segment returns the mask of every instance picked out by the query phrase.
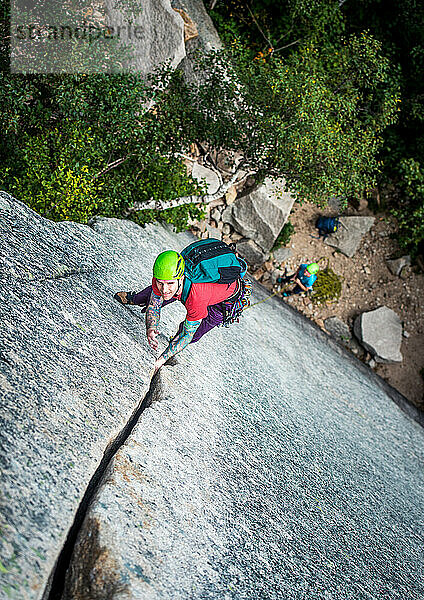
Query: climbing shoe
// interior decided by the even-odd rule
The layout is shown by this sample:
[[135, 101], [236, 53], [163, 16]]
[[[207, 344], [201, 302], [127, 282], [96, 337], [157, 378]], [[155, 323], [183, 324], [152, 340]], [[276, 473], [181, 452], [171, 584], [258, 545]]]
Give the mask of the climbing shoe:
[[133, 300], [137, 292], [133, 291], [131, 292], [118, 292], [113, 296], [115, 300], [124, 305], [134, 305], [134, 301]]

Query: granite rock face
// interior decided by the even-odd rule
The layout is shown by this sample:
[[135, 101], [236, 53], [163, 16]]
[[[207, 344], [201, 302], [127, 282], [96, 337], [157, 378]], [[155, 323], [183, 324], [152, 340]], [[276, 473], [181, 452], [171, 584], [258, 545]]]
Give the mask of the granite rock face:
[[287, 220], [294, 202], [294, 198], [289, 193], [284, 191], [284, 182], [280, 180], [274, 180], [267, 178], [261, 186], [249, 194], [236, 200], [233, 204], [224, 211], [223, 220], [233, 226], [237, 232], [253, 240], [266, 254], [270, 251], [282, 228]]
[[156, 68], [166, 62], [173, 67], [177, 67], [186, 55], [184, 40], [184, 22], [180, 14], [172, 9], [170, 0], [143, 0], [140, 11], [131, 16], [114, 0], [105, 0], [105, 8], [108, 20], [116, 29], [120, 26], [124, 32], [130, 21], [138, 27], [138, 35], [133, 34], [130, 42], [131, 56], [128, 67], [132, 70], [145, 74], [151, 73]]
[[354, 323], [354, 333], [361, 343], [374, 357], [377, 362], [385, 363], [402, 362], [402, 355], [400, 350], [402, 339], [402, 324], [397, 314], [392, 310], [385, 306], [375, 310], [363, 313], [357, 317]]
[[[354, 597], [422, 599], [422, 547], [419, 527], [424, 497], [423, 430], [392, 402], [391, 396], [401, 404], [404, 400], [324, 334], [275, 297], [247, 310], [239, 325], [217, 329], [178, 355], [176, 366], [165, 366], [152, 382], [150, 376], [154, 358], [145, 341], [144, 324], [139, 307], [124, 307], [111, 300], [114, 291], [136, 289], [150, 282], [153, 258], [165, 248], [181, 249], [194, 238], [157, 226], [143, 229], [130, 222], [100, 218], [91, 228], [71, 223], [50, 223], [6, 195], [0, 197], [2, 228], [1, 330], [4, 341], [0, 361], [2, 384], [2, 518], [0, 591], [11, 600], [40, 600], [82, 498], [96, 470], [100, 478], [88, 500], [68, 573], [56, 572], [65, 587], [61, 600], [124, 600], [254, 598], [299, 600], [320, 590], [321, 597], [349, 600]], [[161, 351], [186, 312], [177, 302], [162, 310], [160, 345]], [[134, 426], [101, 470], [103, 458], [130, 420]], [[253, 303], [267, 299], [269, 293], [255, 283]], [[132, 416], [146, 398], [153, 404], [133, 420]]]
[[0, 596], [21, 599], [40, 598], [91, 477], [99, 464], [108, 445], [121, 431], [148, 391], [154, 357], [145, 342], [143, 318], [112, 300], [114, 290], [139, 289], [149, 284], [151, 264], [159, 248], [166, 249], [167, 230], [149, 228], [153, 235], [140, 239], [147, 233], [131, 222], [115, 220], [98, 221], [95, 231], [89, 227], [73, 223], [54, 223], [42, 218], [6, 194], [0, 194], [0, 245], [1, 265], [0, 288], [1, 342], [0, 369], [2, 417], [1, 447], [2, 481], [1, 511], [2, 515], [1, 560], [7, 571], [1, 573]]
[[[118, 451], [89, 511], [77, 545], [65, 600], [79, 599], [76, 585], [111, 573], [98, 562], [92, 567], [92, 554], [86, 551], [87, 534], [94, 530], [98, 548], [109, 548], [115, 581], [125, 587], [115, 598], [160, 599], [227, 598], [301, 599], [307, 590], [320, 590], [320, 597], [349, 599], [356, 598], [404, 597], [418, 600], [424, 589], [420, 576], [422, 550], [418, 533], [424, 492], [424, 476], [421, 466], [424, 449], [422, 430], [400, 413], [361, 365], [332, 347], [328, 338], [274, 298], [247, 312], [239, 326], [214, 332], [179, 355], [176, 367], [164, 367], [160, 374], [161, 397], [144, 413], [130, 440]], [[90, 598], [104, 597], [102, 584], [93, 589]], [[255, 286], [255, 302], [267, 298], [264, 291]]]
[[333, 233], [326, 238], [325, 243], [340, 250], [344, 254], [349, 257], [353, 257], [357, 250], [361, 242], [362, 238], [371, 228], [375, 220], [374, 217], [352, 216], [344, 216], [339, 218], [340, 224], [337, 232]]

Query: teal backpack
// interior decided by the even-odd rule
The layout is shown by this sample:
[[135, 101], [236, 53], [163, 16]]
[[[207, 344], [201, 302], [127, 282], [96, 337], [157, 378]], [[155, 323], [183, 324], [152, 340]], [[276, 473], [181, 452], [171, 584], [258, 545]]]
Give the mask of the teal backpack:
[[197, 241], [183, 249], [180, 254], [182, 255], [185, 261], [185, 277], [181, 299], [184, 304], [186, 301], [191, 288], [192, 283], [213, 283], [230, 284], [243, 277], [247, 271], [247, 265], [243, 259], [237, 257], [233, 250], [226, 244], [221, 241], [213, 239], [206, 239]]

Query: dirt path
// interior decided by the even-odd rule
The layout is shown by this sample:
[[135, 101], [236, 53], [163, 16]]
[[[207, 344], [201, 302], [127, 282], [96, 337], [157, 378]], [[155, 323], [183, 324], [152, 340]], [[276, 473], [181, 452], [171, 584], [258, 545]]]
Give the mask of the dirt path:
[[[321, 214], [335, 215], [334, 211], [320, 209], [307, 204], [295, 207], [290, 219], [296, 230], [288, 245], [292, 250], [292, 255], [285, 264], [290, 273], [302, 262], [311, 262], [323, 257], [329, 258], [331, 268], [344, 278], [342, 294], [338, 303], [327, 306], [314, 306], [309, 298], [294, 296], [288, 299], [291, 304], [322, 327], [325, 319], [331, 316], [337, 316], [351, 327], [355, 317], [362, 312], [371, 310], [384, 305], [394, 310], [400, 317], [403, 323], [404, 335], [401, 349], [403, 360], [402, 364], [382, 365], [378, 363], [374, 370], [419, 407], [423, 407], [424, 382], [419, 370], [424, 369], [424, 275], [409, 267], [403, 268], [402, 278], [392, 275], [384, 259], [393, 257], [399, 249], [391, 234], [396, 234], [396, 224], [390, 216], [377, 215], [374, 225], [369, 233], [365, 235], [357, 252], [353, 258], [348, 258], [321, 241], [310, 237], [318, 234], [314, 226], [317, 217]], [[344, 214], [374, 216], [366, 206], [360, 211], [348, 211]], [[271, 282], [263, 282], [272, 290]]]

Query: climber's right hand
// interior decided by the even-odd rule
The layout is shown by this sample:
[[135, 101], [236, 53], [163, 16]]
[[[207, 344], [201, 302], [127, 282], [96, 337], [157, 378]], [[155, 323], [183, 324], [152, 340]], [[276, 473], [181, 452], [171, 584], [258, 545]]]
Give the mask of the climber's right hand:
[[158, 343], [157, 339], [156, 339], [159, 333], [158, 329], [153, 328], [149, 328], [148, 330], [147, 328], [147, 340], [149, 345], [152, 349], [156, 351], [158, 348]]

